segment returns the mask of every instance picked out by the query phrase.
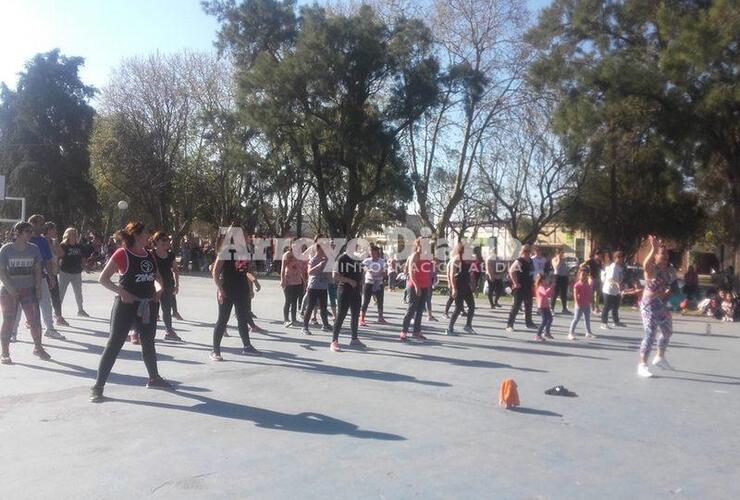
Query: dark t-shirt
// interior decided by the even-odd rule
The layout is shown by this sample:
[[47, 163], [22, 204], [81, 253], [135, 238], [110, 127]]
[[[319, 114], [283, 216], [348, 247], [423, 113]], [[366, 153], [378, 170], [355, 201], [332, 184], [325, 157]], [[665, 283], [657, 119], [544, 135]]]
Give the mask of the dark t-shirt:
[[249, 287], [247, 279], [247, 273], [249, 270], [248, 261], [242, 260], [224, 260], [222, 271], [223, 285], [227, 294], [245, 294], [249, 293]]
[[592, 280], [600, 281], [601, 278], [602, 264], [594, 259], [590, 259], [585, 263], [585, 267], [589, 270], [589, 275]]
[[165, 258], [161, 258], [155, 251], [154, 254], [157, 262], [157, 266], [162, 277], [165, 287], [170, 288], [174, 288], [175, 283], [173, 271], [172, 271], [175, 260], [175, 256], [170, 250]]
[[63, 243], [60, 245], [64, 253], [61, 259], [60, 270], [63, 272], [73, 274], [77, 274], [81, 273], [83, 269], [82, 262], [89, 255], [86, 247], [80, 244], [73, 245]]
[[[353, 258], [345, 253], [338, 258], [336, 265], [338, 274], [346, 278], [354, 280], [357, 284], [356, 290], [360, 288], [362, 284], [364, 270], [362, 265], [362, 261]], [[351, 289], [350, 285], [343, 283], [342, 288]]]

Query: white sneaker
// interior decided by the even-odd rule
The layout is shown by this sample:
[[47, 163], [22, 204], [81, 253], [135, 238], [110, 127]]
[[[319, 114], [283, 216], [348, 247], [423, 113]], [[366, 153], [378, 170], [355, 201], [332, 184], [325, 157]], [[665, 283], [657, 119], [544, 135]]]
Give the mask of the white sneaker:
[[514, 332], [514, 328], [510, 326], [506, 327], [505, 331], [508, 333], [510, 333]]
[[669, 363], [664, 357], [656, 356], [655, 356], [652, 361], [652, 365], [660, 368], [666, 370], [673, 370], [673, 368]]
[[604, 330], [610, 330], [611, 328], [608, 324], [604, 323], [603, 322], [600, 326], [601, 329]]
[[586, 339], [596, 339], [597, 337], [597, 336], [591, 333], [587, 333], [585, 336]]
[[648, 367], [646, 363], [641, 363], [639, 364], [638, 365], [637, 372], [638, 376], [645, 378], [649, 378], [653, 376]]
[[568, 339], [574, 341], [572, 340], [576, 340], [576, 338], [574, 334], [573, 333], [569, 333], [567, 337]]

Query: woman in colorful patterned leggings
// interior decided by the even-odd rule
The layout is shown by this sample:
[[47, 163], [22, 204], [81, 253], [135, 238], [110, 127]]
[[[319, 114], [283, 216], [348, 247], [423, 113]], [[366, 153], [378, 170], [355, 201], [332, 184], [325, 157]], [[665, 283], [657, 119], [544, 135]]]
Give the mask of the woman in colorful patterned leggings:
[[665, 352], [672, 334], [672, 316], [667, 304], [672, 278], [670, 271], [668, 252], [665, 246], [655, 236], [650, 236], [649, 240], [651, 247], [650, 251], [644, 262], [645, 288], [640, 303], [640, 307], [644, 330], [644, 336], [640, 348], [640, 361], [637, 372], [639, 376], [648, 378], [653, 376], [648, 367], [647, 362], [658, 328], [661, 331], [657, 340], [658, 348], [658, 353], [652, 361], [653, 365], [665, 369], [673, 369], [665, 358]]

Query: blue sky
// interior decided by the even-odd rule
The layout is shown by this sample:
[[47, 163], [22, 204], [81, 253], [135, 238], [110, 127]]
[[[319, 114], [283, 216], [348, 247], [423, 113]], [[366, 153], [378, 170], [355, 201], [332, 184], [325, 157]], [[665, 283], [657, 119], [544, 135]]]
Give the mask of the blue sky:
[[[107, 80], [110, 72], [125, 57], [148, 54], [156, 51], [173, 52], [185, 49], [196, 50], [212, 50], [217, 26], [215, 19], [203, 12], [199, 0], [0, 0], [0, 80], [14, 88], [17, 73], [23, 69], [24, 63], [34, 55], [58, 47], [64, 55], [83, 56], [86, 61], [81, 73], [84, 82], [101, 88]], [[529, 7], [534, 11], [548, 4], [551, 0], [528, 0]]]

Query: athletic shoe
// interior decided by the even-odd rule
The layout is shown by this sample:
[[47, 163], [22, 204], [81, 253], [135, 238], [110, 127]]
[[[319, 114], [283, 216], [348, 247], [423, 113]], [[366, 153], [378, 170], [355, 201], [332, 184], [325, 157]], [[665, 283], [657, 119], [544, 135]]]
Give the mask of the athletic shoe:
[[438, 321], [433, 315], [429, 315], [428, 317], [428, 321], [436, 322]]
[[514, 332], [514, 328], [511, 326], [507, 326], [505, 330], [508, 333], [512, 333]]
[[456, 334], [454, 331], [454, 329], [448, 327], [445, 331], [445, 335], [450, 336], [455, 336]]
[[103, 387], [94, 386], [90, 388], [89, 401], [95, 403], [101, 402], [104, 400], [103, 391]]
[[366, 321], [364, 317], [360, 317], [359, 322], [359, 326], [362, 327], [366, 327], [367, 325]]
[[544, 336], [545, 338], [550, 339], [554, 339], [554, 337], [549, 333], [545, 333]]
[[463, 331], [467, 333], [473, 334], [477, 333], [476, 332], [471, 325], [467, 325], [463, 327]]
[[390, 323], [383, 318], [379, 318], [377, 321], [378, 324], [386, 325]]
[[35, 355], [41, 359], [42, 360], [47, 361], [51, 359], [51, 356], [41, 347], [37, 347], [39, 348], [34, 348], [33, 353]]
[[322, 331], [327, 332], [333, 332], [333, 328], [331, 326], [327, 325], [323, 325], [321, 329]]
[[329, 348], [330, 348], [331, 351], [336, 352], [340, 352], [341, 350], [338, 341], [332, 341]]
[[48, 329], [45, 333], [45, 337], [58, 340], [66, 340], [66, 337], [57, 331], [52, 329]]
[[302, 323], [296, 320], [292, 320], [290, 326], [293, 327], [300, 328], [303, 326]]
[[307, 335], [312, 335], [311, 331], [307, 328], [305, 326], [302, 330], [302, 334]]
[[600, 326], [601, 329], [604, 330], [610, 330], [611, 328], [608, 324], [604, 323], [603, 322]]
[[572, 333], [569, 333], [567, 337], [570, 340], [574, 341], [576, 340], [576, 336]]
[[526, 328], [535, 329], [539, 328], [537, 327], [539, 326], [534, 323], [528, 323], [524, 326], [526, 326]]
[[319, 323], [318, 319], [314, 317], [313, 319], [312, 317], [311, 323], [314, 325], [318, 325]]
[[587, 333], [585, 336], [586, 339], [596, 339], [597, 337], [597, 336], [591, 333]]
[[17, 334], [11, 334], [9, 338], [9, 342], [12, 343], [18, 342], [17, 341]]
[[62, 317], [57, 317], [56, 320], [56, 324], [59, 326], [63, 326], [67, 327], [70, 326], [68, 322]]
[[564, 314], [571, 314], [571, 311], [569, 309], [565, 308], [566, 309], [563, 309], [561, 313]]
[[627, 324], [624, 323], [620, 321], [620, 322], [615, 323], [615, 326], [620, 327], [627, 327]]
[[641, 363], [639, 364], [638, 365], [637, 372], [638, 376], [645, 378], [649, 378], [653, 376], [648, 367], [646, 363]]
[[0, 364], [8, 365], [12, 365], [13, 363], [11, 357], [8, 355], [2, 355], [4, 356], [0, 356]]
[[666, 370], [673, 370], [673, 368], [670, 364], [664, 357], [657, 356], [656, 355], [652, 361], [652, 365], [660, 368]]
[[260, 327], [255, 325], [255, 326], [250, 328], [250, 333], [263, 333], [264, 330]]
[[139, 345], [140, 343], [140, 338], [138, 333], [135, 333], [131, 334], [131, 343], [135, 345]]
[[355, 349], [366, 349], [367, 347], [363, 342], [356, 338], [350, 341], [349, 347]]
[[242, 348], [242, 354], [246, 355], [255, 356], [260, 356], [263, 354], [255, 348], [250, 344], [247, 345]]
[[220, 353], [218, 353], [214, 351], [213, 350], [210, 354], [210, 359], [213, 361], [223, 361], [223, 358]]
[[400, 334], [400, 340], [402, 341], [406, 341], [408, 337], [408, 333], [404, 331], [403, 330]]
[[544, 338], [543, 337], [539, 335], [535, 335], [534, 340], [537, 342], [544, 342]]
[[154, 389], [169, 390], [174, 389], [172, 385], [160, 376], [150, 379], [145, 386], [149, 389]]
[[165, 334], [164, 338], [165, 340], [178, 341], [182, 341], [182, 338], [177, 335], [174, 331], [170, 331]]
[[77, 316], [79, 317], [83, 317], [87, 318], [90, 317], [88, 313], [82, 309], [78, 311]]
[[291, 328], [293, 325], [294, 324], [290, 321], [287, 321], [283, 323], [284, 328]]
[[427, 339], [423, 334], [419, 332], [420, 333], [414, 333], [413, 336], [415, 339], [423, 341], [427, 340]]
[[182, 321], [183, 319], [183, 318], [179, 313], [176, 313], [172, 314], [172, 318], [177, 320]]

